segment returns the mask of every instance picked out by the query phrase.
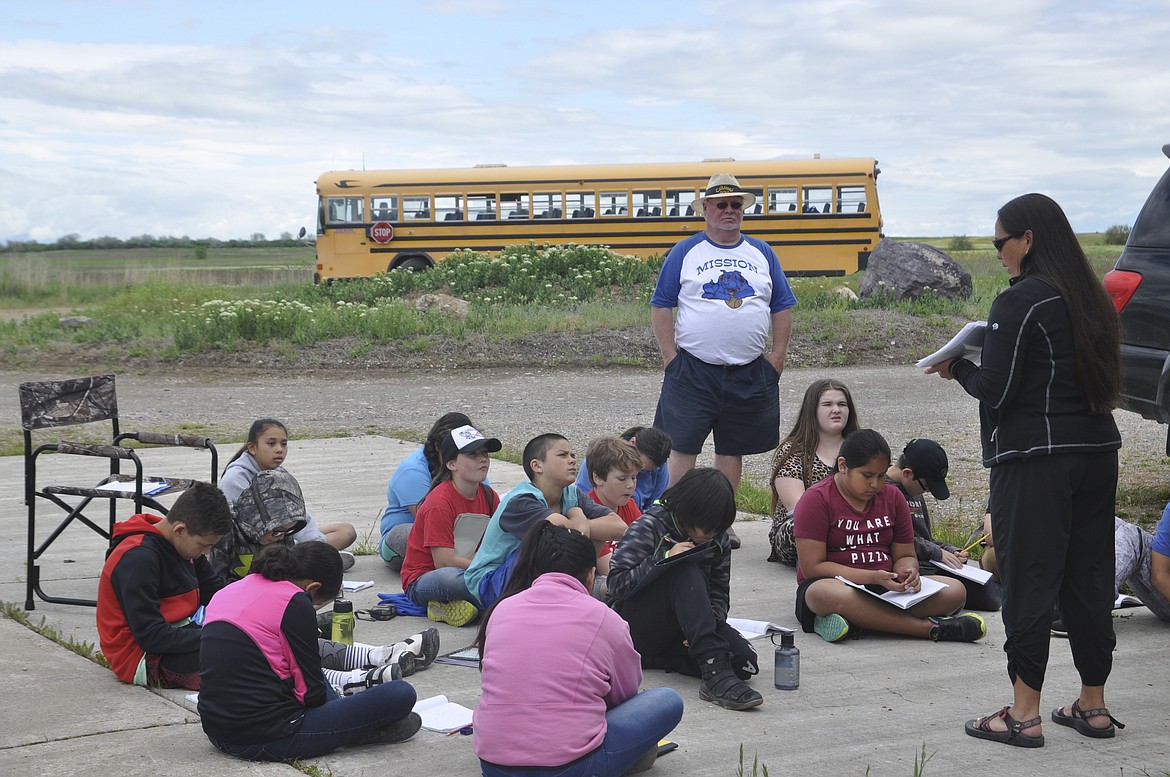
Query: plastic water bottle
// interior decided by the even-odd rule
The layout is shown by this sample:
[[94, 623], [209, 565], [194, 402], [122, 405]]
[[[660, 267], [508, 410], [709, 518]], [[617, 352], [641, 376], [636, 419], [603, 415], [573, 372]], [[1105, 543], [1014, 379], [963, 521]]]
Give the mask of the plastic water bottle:
[[354, 630], [354, 620], [353, 605], [351, 601], [344, 599], [338, 599], [334, 601], [332, 624], [332, 641], [352, 645], [354, 640], [353, 636]]
[[799, 685], [800, 659], [799, 649], [794, 646], [794, 633], [788, 632], [782, 634], [781, 643], [775, 650], [775, 665], [774, 684], [777, 689], [786, 690], [796, 690]]

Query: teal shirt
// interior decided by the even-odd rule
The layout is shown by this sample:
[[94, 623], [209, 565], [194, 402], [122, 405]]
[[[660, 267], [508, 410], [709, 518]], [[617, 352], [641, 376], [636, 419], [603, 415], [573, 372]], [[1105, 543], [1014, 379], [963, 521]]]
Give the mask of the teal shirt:
[[[511, 500], [517, 496], [526, 494], [534, 496], [540, 503], [548, 507], [548, 503], [540, 489], [529, 481], [518, 485], [504, 495], [490, 520], [480, 545], [470, 565], [464, 574], [466, 586], [469, 592], [478, 599], [481, 581], [487, 574], [503, 565], [511, 554], [520, 546], [520, 539], [501, 528], [500, 519]], [[561, 513], [578, 506], [579, 490], [574, 483], [562, 489]]]

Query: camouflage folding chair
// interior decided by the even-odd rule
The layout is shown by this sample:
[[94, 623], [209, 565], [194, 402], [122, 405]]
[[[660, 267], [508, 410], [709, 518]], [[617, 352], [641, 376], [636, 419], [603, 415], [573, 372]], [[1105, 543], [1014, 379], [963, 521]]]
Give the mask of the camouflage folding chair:
[[[48, 595], [42, 590], [38, 560], [71, 524], [77, 523], [87, 527], [105, 539], [108, 546], [117, 516], [118, 500], [133, 500], [134, 513], [142, 512], [144, 506], [165, 516], [167, 510], [155, 497], [178, 493], [190, 487], [194, 480], [164, 477], [145, 478], [138, 448], [123, 445], [129, 441], [152, 446], [179, 446], [209, 451], [211, 483], [217, 482], [218, 454], [210, 439], [200, 436], [120, 431], [114, 374], [66, 380], [22, 383], [19, 388], [24, 442], [25, 474], [25, 501], [28, 513], [26, 611], [34, 610], [34, 595], [49, 603], [95, 606], [97, 601]], [[48, 485], [38, 482], [38, 464], [47, 453], [105, 458], [109, 461], [109, 471], [94, 485]], [[108, 421], [110, 441], [98, 443], [58, 441], [34, 445], [33, 431]], [[50, 502], [66, 515], [38, 545], [36, 530], [38, 504], [47, 507]], [[95, 502], [109, 507], [108, 519], [93, 519], [85, 514]], [[133, 474], [121, 472], [123, 461], [133, 468]]]

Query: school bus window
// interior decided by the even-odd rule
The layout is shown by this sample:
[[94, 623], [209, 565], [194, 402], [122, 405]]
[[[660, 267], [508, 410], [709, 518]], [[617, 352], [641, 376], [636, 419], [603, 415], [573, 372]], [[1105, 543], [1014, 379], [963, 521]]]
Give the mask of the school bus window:
[[763, 206], [764, 192], [762, 188], [751, 188], [745, 187], [745, 190], [752, 192], [755, 196], [755, 203], [749, 208], [744, 207], [744, 212], [745, 216], [759, 215], [763, 213]]
[[534, 218], [541, 219], [553, 219], [562, 218], [563, 210], [562, 200], [563, 196], [561, 192], [537, 192], [533, 194], [533, 210]]
[[659, 190], [641, 190], [633, 192], [632, 199], [632, 207], [637, 218], [644, 218], [662, 216], [662, 192]]
[[790, 188], [769, 188], [767, 200], [767, 212], [774, 214], [795, 213], [797, 210], [797, 191], [795, 187]]
[[397, 206], [397, 196], [381, 196], [371, 198], [371, 215], [373, 219], [384, 221], [394, 221], [398, 219]]
[[529, 201], [529, 196], [526, 192], [516, 194], [501, 194], [501, 212], [504, 218], [513, 219], [528, 219], [530, 214]]
[[415, 220], [430, 220], [431, 216], [430, 203], [430, 197], [426, 195], [412, 195], [403, 197], [403, 210], [404, 220], [408, 221]]
[[477, 220], [492, 220], [496, 219], [496, 203], [494, 194], [471, 194], [467, 196], [469, 218]]
[[837, 190], [837, 213], [864, 213], [866, 208], [866, 198], [864, 186], [840, 186]]
[[328, 202], [328, 222], [334, 224], [358, 224], [363, 223], [363, 197], [329, 197]]
[[669, 217], [692, 217], [695, 215], [693, 207], [693, 203], [695, 198], [695, 193], [693, 189], [685, 190], [667, 190], [665, 199], [666, 215]]
[[566, 195], [566, 205], [571, 219], [584, 219], [596, 217], [596, 195], [592, 192], [571, 192]]
[[831, 208], [832, 194], [832, 189], [829, 187], [803, 187], [803, 213], [829, 213]]
[[601, 200], [602, 216], [617, 216], [628, 215], [628, 193], [625, 191], [610, 191], [608, 192], [602, 192], [600, 196]]
[[460, 221], [464, 219], [463, 204], [463, 195], [454, 195], [438, 194], [434, 196], [435, 210], [435, 219], [446, 221]]

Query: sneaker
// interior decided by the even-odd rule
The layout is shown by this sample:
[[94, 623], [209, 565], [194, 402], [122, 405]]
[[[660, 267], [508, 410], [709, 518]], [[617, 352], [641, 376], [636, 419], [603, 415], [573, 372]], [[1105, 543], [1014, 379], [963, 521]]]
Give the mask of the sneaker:
[[711, 659], [702, 665], [702, 678], [699, 691], [700, 698], [730, 710], [744, 710], [760, 706], [763, 702], [763, 696], [738, 678], [730, 665], [727, 657], [715, 659]]
[[364, 672], [359, 680], [346, 683], [341, 687], [341, 695], [350, 696], [358, 692], [384, 683], [402, 679], [404, 675], [400, 667], [396, 662], [382, 666], [374, 667]]
[[353, 568], [356, 561], [355, 555], [351, 552], [346, 550], [340, 550], [339, 554], [341, 558], [343, 571], [347, 571]]
[[408, 677], [419, 671], [427, 668], [433, 663], [439, 652], [440, 640], [438, 630], [434, 628], [430, 628], [421, 633], [414, 635], [407, 639], [394, 645], [394, 653], [391, 665], [399, 666], [403, 677]]
[[846, 619], [837, 613], [831, 613], [824, 616], [816, 616], [814, 623], [814, 631], [827, 642], [834, 643], [843, 639], [850, 633], [850, 625]]
[[1068, 638], [1068, 632], [1062, 620], [1058, 618], [1053, 621], [1051, 625], [1051, 635], [1057, 637], [1064, 638]]
[[421, 718], [419, 714], [412, 711], [402, 718], [374, 729], [368, 732], [352, 742], [351, 744], [358, 745], [389, 743], [399, 743], [407, 740], [414, 736], [421, 728]]
[[930, 638], [935, 641], [947, 641], [974, 642], [986, 636], [986, 627], [984, 619], [975, 613], [964, 612], [955, 616], [930, 618], [933, 625], [930, 630]]
[[463, 600], [455, 600], [450, 602], [431, 601], [427, 602], [427, 616], [431, 621], [446, 623], [456, 627], [463, 627], [476, 619], [479, 613], [478, 609], [470, 602]]

